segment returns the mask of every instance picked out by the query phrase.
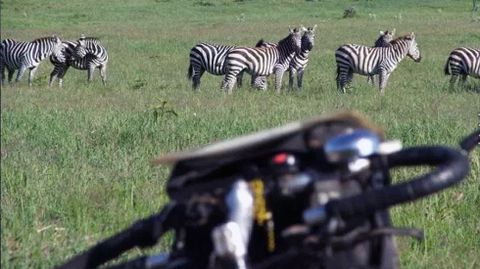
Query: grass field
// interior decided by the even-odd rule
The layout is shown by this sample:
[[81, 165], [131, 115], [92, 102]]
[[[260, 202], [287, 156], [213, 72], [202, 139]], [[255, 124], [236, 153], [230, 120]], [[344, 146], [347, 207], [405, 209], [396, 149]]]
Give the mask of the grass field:
[[[50, 268], [76, 253], [125, 227], [137, 219], [155, 212], [168, 200], [162, 189], [169, 172], [168, 167], [151, 167], [149, 161], [165, 153], [186, 149], [316, 115], [345, 110], [358, 110], [385, 129], [388, 138], [401, 139], [405, 145], [434, 144], [456, 145], [459, 139], [478, 127], [480, 107], [479, 80], [470, 79], [467, 89], [448, 90], [448, 79], [443, 73], [443, 67], [450, 50], [460, 46], [480, 47], [480, 14], [471, 13], [471, 1], [432, 0], [428, 1], [338, 1], [332, 0], [310, 1], [278, 0], [252, 1], [123, 0], [103, 1], [3, 0], [1, 15], [1, 37], [28, 40], [56, 33], [64, 39], [76, 39], [81, 34], [100, 37], [109, 51], [108, 85], [103, 88], [97, 72], [94, 83], [86, 84], [86, 72], [69, 69], [62, 89], [46, 86], [52, 67], [48, 60], [41, 65], [32, 89], [27, 87], [27, 75], [16, 88], [6, 85], [1, 91], [1, 268]], [[225, 96], [219, 88], [221, 78], [204, 74], [200, 92], [193, 92], [186, 78], [189, 49], [199, 41], [211, 41], [228, 44], [253, 45], [261, 38], [276, 42], [288, 34], [288, 25], [318, 25], [315, 45], [305, 74], [303, 91], [275, 94], [273, 90], [258, 92], [248, 88], [237, 89], [232, 96]], [[403, 268], [480, 268], [480, 155], [478, 150], [472, 157], [472, 174], [461, 185], [427, 199], [392, 210], [394, 222], [400, 226], [413, 226], [426, 230], [424, 243], [405, 238], [398, 239]], [[379, 30], [396, 28], [398, 34], [414, 31], [423, 57], [421, 64], [406, 59], [392, 75], [384, 97], [366, 83], [366, 77], [355, 76], [353, 87], [347, 95], [336, 92], [334, 50], [343, 43], [373, 44]], [[395, 174], [395, 181], [409, 178], [419, 171], [399, 170]], [[350, 6], [356, 7], [358, 17], [342, 19], [343, 11]], [[177, 114], [161, 112], [172, 108]]]

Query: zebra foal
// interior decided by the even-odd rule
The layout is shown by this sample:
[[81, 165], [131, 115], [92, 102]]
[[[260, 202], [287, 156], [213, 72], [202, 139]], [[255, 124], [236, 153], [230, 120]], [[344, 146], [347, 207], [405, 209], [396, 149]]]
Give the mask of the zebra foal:
[[416, 62], [421, 62], [421, 54], [418, 48], [414, 33], [412, 33], [398, 38], [392, 41], [390, 47], [384, 47], [374, 48], [358, 45], [350, 44], [341, 46], [336, 50], [335, 55], [337, 66], [337, 87], [341, 92], [346, 93], [345, 88], [347, 84], [351, 83], [354, 73], [365, 75], [379, 75], [379, 91], [383, 94], [389, 78], [391, 74], [402, 60], [407, 56], [411, 58]]
[[445, 75], [451, 75], [450, 83], [450, 87], [453, 88], [458, 79], [459, 76], [461, 76], [461, 83], [464, 84], [466, 80], [469, 75], [475, 78], [480, 78], [480, 48], [471, 48], [461, 47], [463, 48], [458, 48], [451, 51], [444, 68]]
[[3, 40], [0, 45], [0, 76], [1, 84], [4, 85], [5, 73], [5, 67], [8, 71], [8, 82], [10, 83], [13, 77], [15, 70], [19, 70], [18, 71], [15, 81], [16, 82], [20, 81], [26, 70], [30, 69], [28, 82], [30, 87], [32, 86], [32, 82], [39, 65], [43, 60], [51, 55], [55, 55], [59, 59], [64, 61], [65, 59], [61, 52], [62, 42], [60, 38], [54, 35], [50, 37], [44, 37], [36, 39], [30, 42], [21, 42], [10, 39]]
[[301, 49], [301, 32], [305, 29], [289, 29], [289, 35], [280, 41], [276, 47], [237, 47], [231, 50], [225, 61], [225, 77], [222, 83], [222, 88], [231, 94], [237, 77], [240, 73], [245, 71], [251, 75], [255, 85], [259, 86], [260, 80], [265, 82], [260, 88], [266, 89], [266, 82], [265, 77], [275, 72], [275, 87], [278, 94], [280, 92], [283, 74], [288, 68], [292, 59], [296, 53], [300, 53]]

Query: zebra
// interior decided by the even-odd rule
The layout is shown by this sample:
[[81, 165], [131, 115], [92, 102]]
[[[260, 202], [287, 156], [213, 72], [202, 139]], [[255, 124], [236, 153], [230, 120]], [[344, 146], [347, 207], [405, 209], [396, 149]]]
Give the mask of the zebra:
[[63, 83], [63, 78], [66, 72], [70, 66], [76, 67], [75, 63], [80, 62], [78, 61], [72, 60], [72, 55], [73, 51], [78, 44], [78, 41], [65, 41], [66, 40], [62, 41], [62, 50], [62, 54], [63, 58], [61, 59], [57, 58], [54, 54], [50, 56], [50, 61], [54, 67], [50, 75], [49, 86], [51, 86], [54, 80], [58, 77], [59, 86], [62, 87]]
[[451, 75], [450, 86], [452, 89], [457, 80], [460, 74], [462, 83], [463, 85], [469, 75], [476, 78], [480, 78], [480, 48], [469, 48], [463, 47], [461, 48], [457, 48], [451, 51], [444, 68], [445, 75]]
[[[388, 30], [384, 32], [385, 31], [381, 31], [379, 32], [379, 36], [377, 39], [374, 44], [374, 47], [387, 47], [391, 46], [390, 42], [392, 41], [396, 31], [395, 27], [390, 33]], [[374, 82], [374, 77], [373, 75], [369, 75], [367, 78], [367, 83], [374, 85], [375, 81]]]
[[192, 80], [192, 87], [194, 90], [198, 90], [200, 86], [200, 80], [205, 71], [211, 74], [216, 75], [224, 75], [224, 62], [229, 52], [237, 46], [230, 45], [222, 45], [202, 42], [194, 46], [190, 51], [190, 63], [187, 76], [189, 80]]
[[28, 83], [29, 81], [29, 86], [32, 86], [32, 81], [40, 63], [46, 58], [53, 54], [56, 57], [61, 60], [65, 60], [61, 52], [62, 42], [60, 38], [54, 35], [50, 37], [44, 37], [36, 39], [30, 42], [21, 42], [10, 39], [6, 39], [1, 42], [0, 49], [0, 77], [2, 86], [4, 83], [5, 67], [8, 71], [8, 82], [11, 83], [15, 70], [19, 70], [16, 77], [15, 82], [19, 82], [27, 69], [30, 69]]
[[336, 50], [335, 55], [337, 66], [337, 88], [345, 93], [345, 86], [351, 82], [354, 73], [365, 75], [372, 75], [379, 74], [379, 87], [381, 94], [383, 94], [389, 77], [403, 58], [407, 55], [416, 62], [421, 62], [421, 54], [418, 48], [414, 33], [412, 33], [398, 38], [392, 41], [390, 47], [371, 48], [369, 47], [351, 44], [341, 46]]
[[[295, 73], [297, 73], [297, 83], [298, 89], [302, 89], [303, 75], [305, 69], [308, 63], [308, 56], [314, 45], [315, 34], [315, 30], [317, 26], [316, 24], [314, 27], [308, 27], [304, 33], [301, 39], [301, 52], [294, 57], [290, 63], [289, 70], [289, 89], [293, 89], [294, 77]], [[276, 43], [268, 42], [261, 40], [257, 43], [256, 47], [276, 47], [277, 45]]]
[[[87, 37], [81, 36], [77, 41], [76, 47], [72, 50], [70, 59], [67, 59], [65, 67], [71, 66], [77, 69], [83, 70], [87, 70], [88, 82], [92, 81], [95, 68], [99, 68], [103, 84], [106, 85], [106, 72], [108, 61], [108, 54], [106, 48], [102, 45], [100, 43], [99, 39], [94, 37]], [[66, 69], [58, 73], [63, 77], [66, 71]], [[54, 76], [56, 72], [55, 70], [52, 73]]]
[[[243, 71], [245, 71], [251, 75], [255, 86], [262, 89], [266, 89], [266, 81], [265, 77], [275, 72], [275, 87], [278, 94], [280, 92], [283, 74], [288, 68], [292, 59], [296, 53], [300, 53], [301, 49], [301, 33], [305, 28], [301, 28], [289, 29], [289, 35], [280, 41], [276, 47], [238, 47], [231, 50], [225, 61], [225, 76], [222, 84], [222, 88], [231, 94], [237, 75]], [[259, 84], [260, 80], [265, 83]]]
[[[190, 50], [190, 64], [188, 70], [187, 78], [192, 81], [192, 88], [195, 90], [199, 90], [200, 84], [200, 80], [205, 71], [211, 74], [216, 75], [225, 75], [224, 64], [227, 54], [233, 49], [237, 47], [233, 45], [223, 45], [211, 43], [202, 42], [199, 43]], [[242, 85], [243, 71], [237, 77], [237, 84], [240, 88]], [[263, 80], [259, 80], [261, 85]]]

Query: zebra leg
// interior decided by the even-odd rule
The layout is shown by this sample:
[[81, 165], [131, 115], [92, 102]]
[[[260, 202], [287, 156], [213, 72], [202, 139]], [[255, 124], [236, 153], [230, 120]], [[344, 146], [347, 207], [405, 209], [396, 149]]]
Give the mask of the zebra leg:
[[231, 71], [227, 71], [227, 72], [222, 83], [222, 89], [224, 89], [228, 94], [232, 94], [233, 88], [235, 84], [237, 76], [239, 72]]
[[87, 81], [90, 83], [93, 79], [93, 75], [95, 68], [93, 65], [91, 65], [88, 67], [87, 74]]
[[241, 71], [237, 76], [237, 80], [236, 78], [237, 83], [237, 87], [240, 88], [243, 86], [243, 77], [244, 71]]
[[254, 77], [252, 74], [252, 87], [253, 87], [260, 90], [265, 91], [267, 88], [267, 77], [265, 76], [255, 76], [254, 80], [253, 77]]
[[289, 70], [289, 90], [293, 90], [294, 78], [296, 70], [292, 67], [290, 67]]
[[60, 68], [60, 66], [54, 66], [54, 68], [51, 73], [50, 76], [48, 87], [49, 86], [50, 88], [53, 82], [61, 72], [63, 70], [59, 70]]
[[59, 75], [58, 76], [59, 83], [59, 87], [62, 87], [63, 85], [63, 77], [64, 77], [66, 73], [69, 68], [69, 67], [67, 64], [61, 71]]
[[4, 61], [0, 61], [0, 85], [4, 86], [2, 85], [4, 85], [5, 77], [5, 66], [3, 62]]
[[107, 67], [106, 65], [102, 65], [100, 68], [100, 75], [102, 79], [103, 85], [106, 86], [106, 71]]
[[301, 70], [298, 70], [297, 76], [297, 80], [298, 90], [301, 90], [303, 86], [303, 79], [304, 69], [299, 69]]
[[464, 74], [461, 75], [461, 81], [460, 79], [462, 87], [465, 87], [468, 75]]
[[201, 68], [201, 66], [199, 70], [196, 70], [195, 66], [194, 68], [193, 71], [192, 83], [192, 87], [194, 90], [198, 90], [199, 89], [201, 80], [200, 80], [205, 71], [205, 69]]
[[31, 68], [29, 74], [29, 80], [28, 78], [29, 87], [31, 87], [33, 82], [33, 79], [35, 74], [38, 69], [38, 66], [34, 66], [36, 67]]
[[381, 94], [383, 95], [389, 78], [390, 74], [391, 73], [381, 72], [379, 76], [379, 89]]
[[286, 71], [281, 68], [277, 68], [275, 71], [275, 88], [278, 95], [281, 91], [282, 81], [284, 72]]
[[453, 73], [450, 79], [450, 89], [453, 89], [458, 78], [458, 75], [454, 74]]
[[350, 87], [353, 81], [353, 71], [351, 70], [349, 70], [347, 74], [346, 83], [346, 85]]
[[337, 84], [337, 90], [341, 91], [342, 93], [346, 93], [346, 89], [345, 88], [348, 81], [348, 78], [350, 70], [349, 69], [341, 68], [337, 67], [337, 78], [336, 76]]
[[22, 64], [17, 74], [17, 78], [16, 76], [15, 82], [18, 83], [23, 76], [27, 68], [23, 65]]
[[7, 67], [8, 75], [8, 82], [11, 83], [12, 81], [15, 70], [13, 69], [11, 69]]
[[373, 75], [369, 75], [367, 78], [367, 83], [373, 85], [375, 85], [375, 76]]

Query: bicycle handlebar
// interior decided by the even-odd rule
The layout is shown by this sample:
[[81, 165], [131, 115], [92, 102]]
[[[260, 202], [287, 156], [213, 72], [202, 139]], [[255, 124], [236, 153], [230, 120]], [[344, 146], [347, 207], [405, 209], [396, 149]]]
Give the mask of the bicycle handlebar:
[[469, 169], [469, 162], [466, 155], [457, 150], [445, 147], [437, 146], [432, 146], [428, 147], [415, 147], [406, 149], [387, 156], [387, 162], [390, 168], [401, 166], [424, 165], [437, 166], [437, 169], [424, 175], [415, 178], [408, 182], [402, 183], [376, 190], [369, 190], [361, 194], [346, 198], [337, 200], [333, 200], [325, 205], [326, 212], [329, 217], [336, 216], [346, 219], [357, 216], [367, 216], [376, 211], [383, 210], [395, 205], [415, 200], [446, 188], [460, 181], [468, 175]]

